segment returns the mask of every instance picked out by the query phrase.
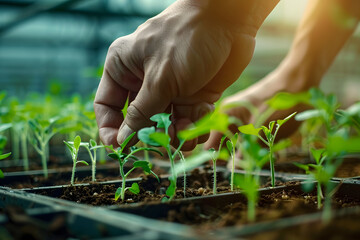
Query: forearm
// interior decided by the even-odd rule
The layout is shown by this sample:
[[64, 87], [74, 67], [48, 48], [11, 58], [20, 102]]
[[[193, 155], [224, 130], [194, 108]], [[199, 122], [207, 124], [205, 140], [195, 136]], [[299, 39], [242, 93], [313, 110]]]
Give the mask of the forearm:
[[285, 59], [279, 67], [280, 71], [292, 71], [294, 75], [299, 76], [303, 89], [313, 86], [319, 85], [321, 79], [331, 65], [338, 53], [354, 31], [359, 20], [360, 14], [360, 1], [356, 0], [311, 0], [308, 5], [304, 16], [297, 30], [293, 44], [289, 53]]

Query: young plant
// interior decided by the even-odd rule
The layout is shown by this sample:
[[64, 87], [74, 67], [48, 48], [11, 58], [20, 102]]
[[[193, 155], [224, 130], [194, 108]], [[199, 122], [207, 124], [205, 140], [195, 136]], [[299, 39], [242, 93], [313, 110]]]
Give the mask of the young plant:
[[164, 113], [160, 113], [153, 116], [149, 119], [157, 123], [156, 128], [165, 130], [162, 132], [157, 132], [154, 126], [141, 129], [138, 133], [138, 138], [143, 142], [151, 146], [158, 147], [164, 147], [166, 151], [170, 161], [171, 165], [171, 176], [169, 177], [170, 185], [167, 190], [166, 194], [171, 200], [175, 195], [176, 191], [177, 175], [175, 171], [175, 159], [179, 152], [185, 141], [186, 140], [180, 139], [180, 143], [178, 147], [173, 154], [171, 150], [170, 140], [170, 136], [168, 132], [169, 126], [171, 125], [170, 116], [171, 114]]
[[[226, 136], [223, 136], [220, 141], [219, 148], [217, 152], [214, 148], [208, 150], [212, 152], [211, 160], [212, 158], [213, 166], [213, 194], [216, 195], [217, 193], [217, 168], [216, 170], [217, 159], [222, 155], [221, 152], [222, 147], [224, 142], [226, 138]], [[226, 156], [225, 159], [227, 158]]]
[[66, 118], [55, 117], [48, 120], [33, 119], [29, 121], [30, 131], [31, 134], [28, 135], [28, 139], [31, 144], [41, 157], [42, 167], [43, 167], [44, 177], [47, 178], [48, 176], [47, 164], [48, 156], [48, 144], [50, 140], [55, 134], [60, 133], [65, 133], [69, 131], [73, 131], [77, 129], [79, 125], [74, 126], [66, 124]]
[[183, 190], [184, 198], [186, 198], [186, 179], [187, 181], [186, 176], [186, 167], [185, 169], [186, 162], [185, 158], [182, 152], [180, 151], [179, 153], [180, 159], [183, 165], [184, 170], [183, 175]]
[[245, 170], [245, 174], [240, 174], [236, 175], [235, 180], [235, 185], [240, 188], [243, 192], [247, 199], [247, 209], [248, 207], [247, 216], [249, 221], [251, 222], [255, 221], [255, 209], [258, 199], [259, 194], [258, 189], [260, 185], [259, 173], [264, 165], [268, 160], [268, 151], [260, 146], [257, 142], [255, 137], [250, 135], [243, 135], [242, 137], [241, 148], [240, 148], [243, 158], [239, 163], [240, 167]]
[[[92, 166], [92, 181], [95, 182], [96, 180], [96, 162], [97, 160], [96, 151], [98, 148], [98, 146], [95, 140], [91, 139], [90, 139], [89, 143], [83, 142], [79, 145], [83, 147], [87, 150], [87, 151], [91, 160]], [[102, 145], [101, 148], [103, 148]], [[90, 152], [93, 151], [93, 153]]]
[[230, 153], [232, 161], [231, 176], [230, 182], [231, 190], [232, 191], [234, 191], [234, 181], [235, 165], [235, 161], [236, 147], [238, 140], [238, 133], [237, 133], [233, 135], [231, 139], [226, 142], [226, 144], [227, 148]]
[[[122, 180], [122, 186], [118, 188], [115, 194], [115, 200], [121, 199], [123, 201], [125, 198], [125, 192], [128, 190], [137, 195], [140, 191], [137, 183], [133, 183], [131, 187], [126, 187], [126, 180], [130, 173], [137, 168], [142, 168], [143, 171], [148, 174], [152, 174], [160, 181], [157, 175], [151, 170], [149, 161], [139, 160], [134, 154], [141, 151], [153, 151], [158, 153], [162, 156], [162, 153], [153, 148], [149, 148], [141, 147], [142, 148], [132, 147], [130, 149], [130, 153], [125, 153], [126, 146], [133, 137], [135, 136], [136, 132], [135, 132], [128, 136], [125, 140], [120, 146], [119, 148], [115, 149], [111, 146], [104, 146], [112, 151], [108, 155], [108, 156], [119, 161], [120, 173]], [[130, 159], [135, 160], [131, 169], [125, 173], [124, 166]], [[95, 147], [92, 148], [95, 149], [102, 146]]]
[[[311, 153], [316, 164], [307, 164], [293, 163], [298, 167], [304, 170], [310, 177], [305, 187], [305, 191], [311, 191], [313, 187], [313, 182], [316, 181], [317, 183], [317, 206], [319, 210], [323, 206], [323, 221], [328, 222], [331, 218], [331, 200], [332, 196], [335, 192], [334, 184], [331, 182], [331, 178], [334, 176], [336, 171], [342, 160], [341, 158], [337, 158], [333, 155], [332, 157], [325, 149], [315, 149], [311, 148]], [[322, 188], [326, 189], [325, 190], [325, 200], [322, 206], [322, 201], [324, 198]]]
[[[0, 160], [1, 160], [5, 159], [11, 155], [11, 151], [10, 153], [2, 154], [0, 154]], [[2, 170], [0, 168], [0, 178], [4, 178], [4, 174]]]
[[88, 165], [88, 163], [87, 162], [82, 160], [80, 161], [77, 160], [78, 156], [79, 149], [81, 144], [81, 140], [80, 136], [77, 135], [74, 140], [73, 142], [68, 142], [64, 141], [65, 144], [68, 148], [71, 154], [72, 159], [73, 161], [73, 165], [71, 179], [70, 184], [73, 185], [74, 185], [74, 180], [75, 176], [76, 166], [78, 163], [82, 163], [86, 165]]
[[[296, 112], [290, 115], [284, 119], [282, 120], [272, 121], [270, 122], [268, 127], [264, 126], [263, 126], [259, 128], [255, 128], [253, 124], [244, 125], [239, 127], [239, 131], [245, 134], [254, 135], [258, 137], [258, 138], [268, 146], [269, 150], [270, 167], [271, 171], [271, 184], [273, 188], [275, 185], [275, 172], [274, 165], [275, 161], [274, 156], [274, 150], [275, 140], [280, 127], [296, 114]], [[261, 131], [265, 134], [265, 139], [258, 133]]]

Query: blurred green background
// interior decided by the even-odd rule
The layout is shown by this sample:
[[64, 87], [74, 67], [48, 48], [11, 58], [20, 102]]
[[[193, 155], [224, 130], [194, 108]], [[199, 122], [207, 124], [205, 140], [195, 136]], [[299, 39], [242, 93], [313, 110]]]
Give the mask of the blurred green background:
[[[32, 92], [46, 93], [51, 89], [51, 93], [59, 93], [69, 95], [75, 93], [87, 95], [92, 93], [97, 87], [108, 47], [116, 38], [126, 35], [134, 31], [138, 25], [161, 11], [174, 1], [168, 0], [0, 0], [0, 89], [6, 91], [11, 96], [23, 97]], [[247, 86], [260, 79], [270, 72], [278, 65], [289, 49], [296, 27], [304, 11], [307, 0], [285, 0], [280, 3], [267, 19], [257, 36], [257, 43], [254, 58], [238, 81], [226, 91], [226, 95], [233, 93]], [[335, 92], [339, 97], [341, 101], [347, 104], [359, 99], [360, 79], [360, 33], [359, 29], [346, 45], [325, 77], [322, 83], [322, 89], [326, 92]]]

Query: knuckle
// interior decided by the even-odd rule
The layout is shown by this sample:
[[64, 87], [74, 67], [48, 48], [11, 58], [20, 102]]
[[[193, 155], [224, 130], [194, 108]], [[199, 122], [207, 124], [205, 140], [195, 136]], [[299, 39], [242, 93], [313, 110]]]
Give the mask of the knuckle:
[[[140, 107], [138, 107], [136, 102], [132, 102], [134, 103], [131, 103], [127, 110], [127, 113], [125, 121], [128, 126], [135, 131], [139, 130], [140, 127], [152, 126], [152, 122], [149, 120], [150, 116], [144, 116], [146, 115], [142, 112]], [[135, 124], [139, 125], [137, 126], [133, 125]]]

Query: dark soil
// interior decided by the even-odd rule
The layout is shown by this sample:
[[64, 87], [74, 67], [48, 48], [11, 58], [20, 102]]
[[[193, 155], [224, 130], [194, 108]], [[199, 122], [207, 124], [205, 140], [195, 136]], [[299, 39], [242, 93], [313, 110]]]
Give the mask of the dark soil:
[[[164, 220], [197, 226], [198, 229], [206, 230], [232, 226], [241, 226], [250, 223], [247, 218], [247, 205], [246, 201], [240, 201], [221, 207], [213, 207], [210, 205], [204, 205], [188, 204], [181, 207], [180, 211], [170, 211], [167, 218]], [[316, 197], [314, 194], [304, 193], [301, 191], [294, 189], [289, 190], [284, 190], [277, 193], [266, 194], [261, 196], [256, 207], [256, 222], [260, 222], [267, 221], [310, 213], [318, 211], [317, 206]], [[346, 197], [338, 198], [333, 199], [333, 208], [340, 208], [360, 205], [360, 200]], [[288, 185], [294, 184], [293, 182]]]
[[[93, 184], [89, 186], [70, 186], [63, 189], [63, 193], [59, 198], [72, 201], [79, 203], [82, 203], [96, 206], [105, 205], [111, 205], [127, 203], [159, 201], [165, 197], [166, 197], [166, 190], [169, 185], [167, 178], [158, 182], [154, 176], [150, 175], [145, 175], [141, 174], [142, 180], [138, 182], [140, 190], [140, 194], [134, 194], [128, 191], [125, 194], [125, 201], [120, 200], [116, 201], [114, 199], [114, 195], [118, 187], [113, 184], [109, 185], [97, 184]], [[206, 170], [201, 172], [197, 169], [187, 176], [186, 197], [191, 197], [208, 195], [212, 195], [212, 173]], [[217, 192], [221, 193], [230, 191], [229, 183], [224, 175], [218, 174]], [[175, 199], [183, 198], [184, 197], [182, 177], [179, 177]], [[49, 195], [46, 191], [43, 195]]]
[[[0, 185], [16, 189], [29, 188], [48, 186], [67, 185], [70, 183], [71, 175], [71, 168], [61, 168], [55, 173], [50, 173], [46, 179], [43, 175], [31, 175], [20, 177], [8, 184], [3, 184], [0, 179]], [[121, 180], [119, 172], [119, 167], [117, 163], [110, 163], [107, 168], [101, 171], [96, 172], [96, 181], [101, 182], [113, 180]], [[75, 174], [75, 184], [88, 183], [92, 182], [91, 171], [82, 172], [76, 171]], [[142, 169], [138, 168], [133, 171], [129, 176], [129, 178], [134, 178], [138, 177], [143, 173]], [[154, 167], [153, 170], [156, 174], [164, 174], [167, 172], [162, 168], [158, 167]]]

